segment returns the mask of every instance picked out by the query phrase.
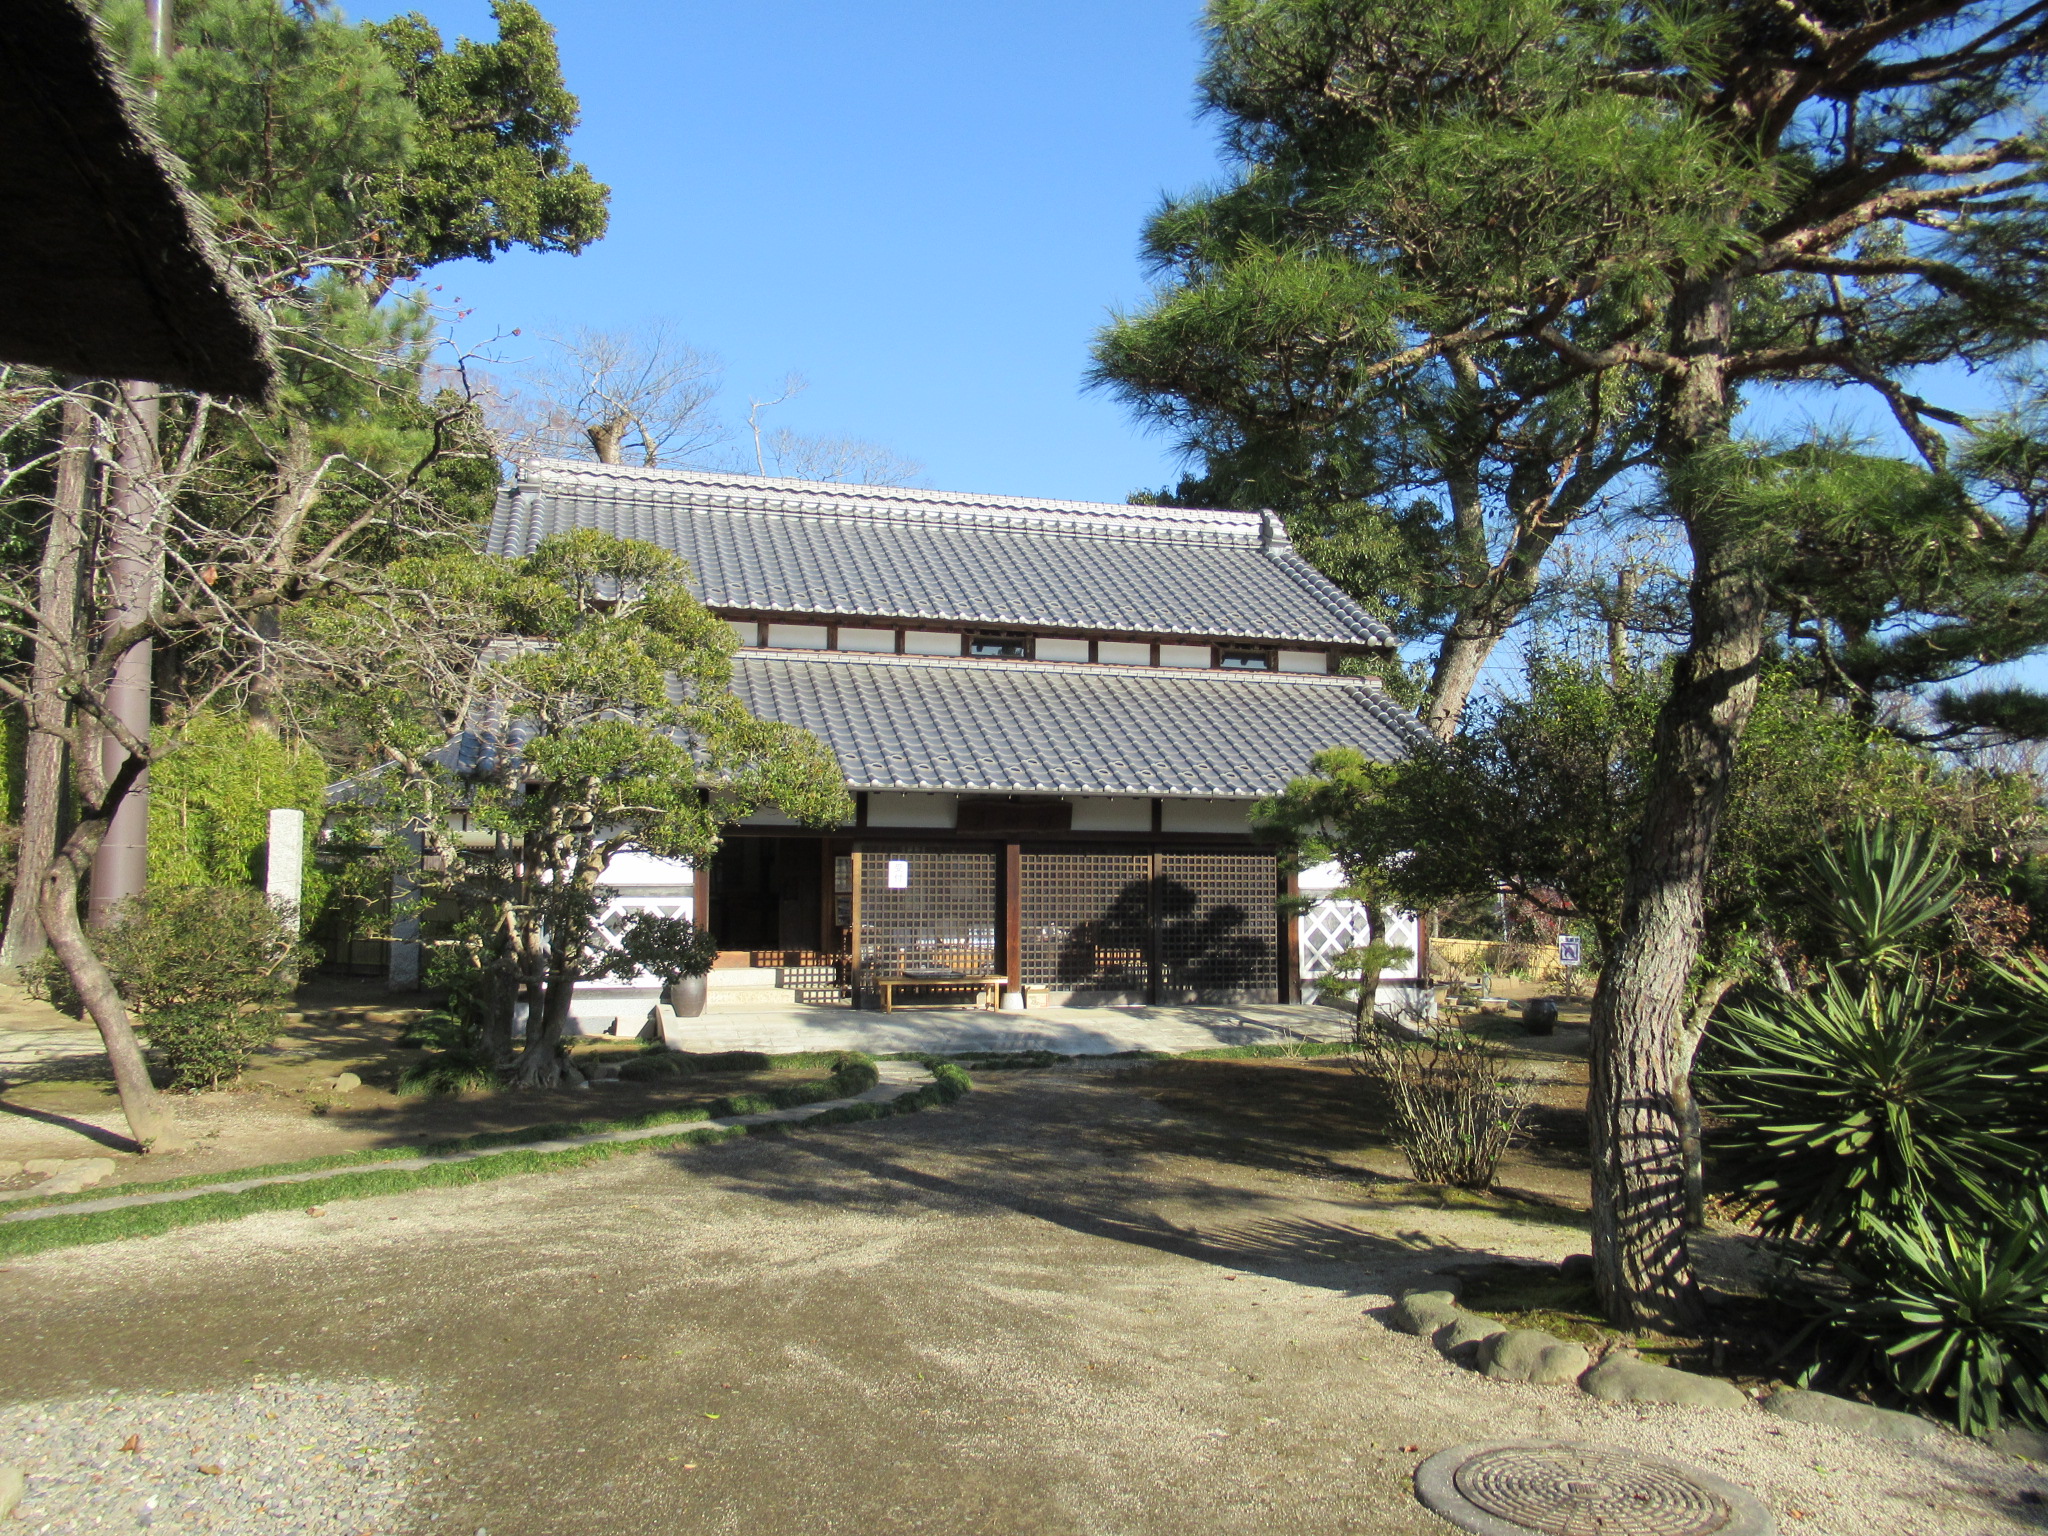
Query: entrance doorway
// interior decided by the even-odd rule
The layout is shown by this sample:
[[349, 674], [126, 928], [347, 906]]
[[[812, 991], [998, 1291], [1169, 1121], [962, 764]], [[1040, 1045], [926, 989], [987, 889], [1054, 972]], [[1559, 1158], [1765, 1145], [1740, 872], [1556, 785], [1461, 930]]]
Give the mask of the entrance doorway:
[[818, 951], [825, 947], [821, 941], [828, 872], [823, 838], [731, 836], [724, 841], [712, 862], [710, 873], [709, 925], [720, 951]]

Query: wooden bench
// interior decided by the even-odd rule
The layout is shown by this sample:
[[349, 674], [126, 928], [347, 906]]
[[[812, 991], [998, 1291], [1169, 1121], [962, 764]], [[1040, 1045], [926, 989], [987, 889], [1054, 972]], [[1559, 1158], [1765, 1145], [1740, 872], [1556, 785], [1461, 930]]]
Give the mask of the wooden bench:
[[991, 1010], [999, 1009], [1003, 992], [1008, 983], [1008, 976], [988, 975], [966, 977], [922, 976], [912, 974], [890, 974], [867, 977], [867, 982], [880, 995], [882, 1012], [893, 1012], [895, 990], [902, 988], [927, 988], [968, 994], [967, 1006], [983, 1006]]

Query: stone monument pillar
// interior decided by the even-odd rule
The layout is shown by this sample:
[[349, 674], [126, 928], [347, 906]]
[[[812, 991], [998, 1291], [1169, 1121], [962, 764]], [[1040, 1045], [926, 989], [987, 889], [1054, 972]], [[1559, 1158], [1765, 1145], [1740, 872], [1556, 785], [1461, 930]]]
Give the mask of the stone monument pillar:
[[268, 829], [266, 893], [274, 907], [289, 915], [295, 929], [299, 926], [303, 888], [303, 870], [305, 839], [305, 813], [297, 809], [273, 809], [268, 814]]

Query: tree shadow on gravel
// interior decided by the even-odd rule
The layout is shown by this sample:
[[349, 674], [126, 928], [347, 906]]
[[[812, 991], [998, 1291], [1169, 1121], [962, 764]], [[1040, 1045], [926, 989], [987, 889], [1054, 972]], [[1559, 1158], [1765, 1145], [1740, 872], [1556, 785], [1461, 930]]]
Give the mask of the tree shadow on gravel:
[[[1373, 1177], [1358, 1168], [1239, 1135], [1167, 1122], [1149, 1101], [1070, 1079], [1056, 1086], [977, 1094], [950, 1112], [887, 1123], [869, 1133], [808, 1135], [785, 1144], [786, 1155], [697, 1166], [729, 1187], [783, 1205], [891, 1204], [908, 1199], [925, 1208], [965, 1215], [998, 1207], [1089, 1236], [1133, 1244], [1224, 1267], [1355, 1294], [1378, 1293], [1496, 1255], [1412, 1230], [1372, 1231], [1302, 1206], [1352, 1201]], [[1306, 1175], [1329, 1188], [1280, 1193], [1243, 1176], [1276, 1171]]]

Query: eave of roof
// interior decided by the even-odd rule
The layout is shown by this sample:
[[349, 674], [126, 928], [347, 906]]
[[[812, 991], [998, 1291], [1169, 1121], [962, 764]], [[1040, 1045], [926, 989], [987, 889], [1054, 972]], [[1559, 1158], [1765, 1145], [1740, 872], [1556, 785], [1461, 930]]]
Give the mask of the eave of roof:
[[0, 243], [0, 357], [84, 377], [138, 379], [214, 394], [262, 399], [272, 387], [274, 368], [265, 323], [213, 239], [204, 207], [185, 190], [177, 162], [152, 133], [98, 35], [97, 23], [72, 0], [9, 0], [0, 11], [0, 199], [7, 210], [7, 239]]
[[1292, 550], [1277, 517], [1256, 512], [1144, 507], [819, 483], [542, 460], [523, 465], [519, 481], [501, 494], [487, 547], [496, 555], [523, 556], [550, 533], [590, 526], [661, 544], [689, 559], [705, 602], [731, 612], [1094, 633], [1143, 633], [1275, 644], [1385, 649], [1395, 637]]
[[1375, 761], [1399, 761], [1426, 739], [1419, 725], [1369, 678], [1030, 662], [1001, 662], [755, 648], [735, 656], [734, 689], [756, 715], [805, 727], [834, 751], [852, 789], [1095, 796], [1122, 795], [1250, 800], [1277, 793], [1323, 748], [1354, 745]]

